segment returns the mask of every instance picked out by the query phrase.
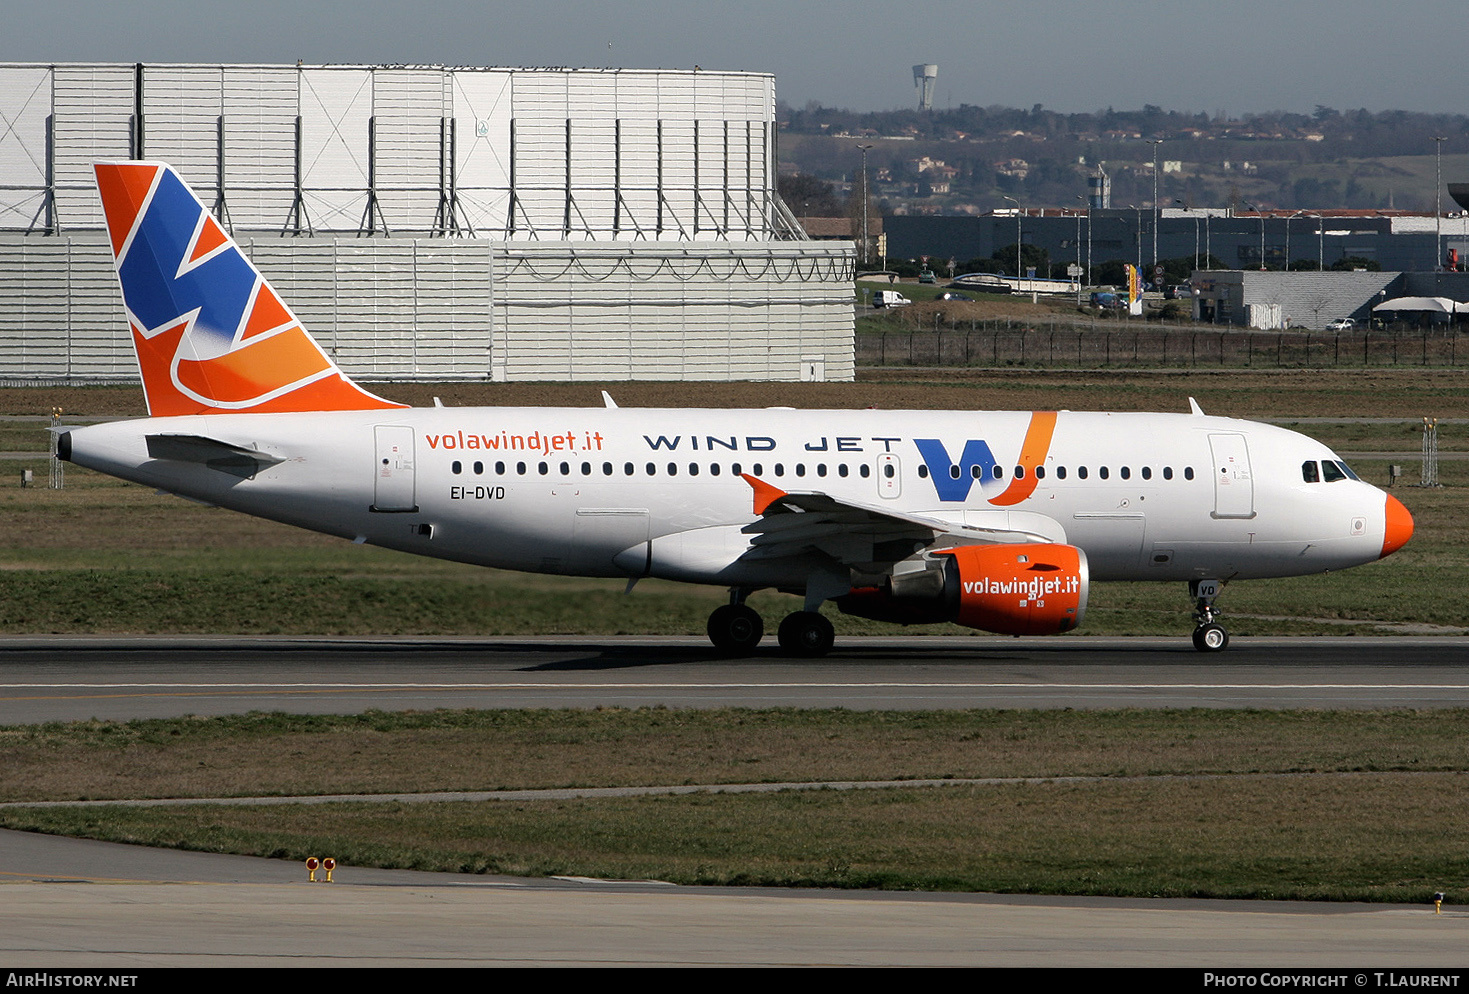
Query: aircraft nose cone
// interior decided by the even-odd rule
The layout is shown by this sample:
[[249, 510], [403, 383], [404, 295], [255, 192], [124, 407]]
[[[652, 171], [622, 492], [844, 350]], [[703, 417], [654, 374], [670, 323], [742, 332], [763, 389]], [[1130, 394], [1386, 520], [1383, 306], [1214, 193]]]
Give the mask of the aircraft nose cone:
[[1391, 554], [1407, 543], [1413, 534], [1414, 524], [1411, 514], [1399, 500], [1391, 495], [1387, 495], [1384, 508], [1385, 526], [1385, 536], [1380, 558]]

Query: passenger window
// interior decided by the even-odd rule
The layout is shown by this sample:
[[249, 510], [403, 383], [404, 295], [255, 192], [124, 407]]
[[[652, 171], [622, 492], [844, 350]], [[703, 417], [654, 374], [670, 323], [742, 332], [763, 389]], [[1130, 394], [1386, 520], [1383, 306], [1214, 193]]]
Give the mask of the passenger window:
[[849, 474], [849, 472], [847, 464], [838, 464], [838, 475], [843, 478], [846, 478]]
[[1163, 472], [1163, 476], [1165, 480], [1173, 480], [1173, 472], [1171, 467], [1164, 467]]
[[699, 467], [697, 463], [689, 463], [689, 475], [693, 476], [697, 476], [699, 472]]
[[548, 463], [544, 462], [540, 462], [538, 465], [538, 471], [541, 476], [548, 475], [549, 469]]
[[1044, 479], [1046, 474], [1045, 466], [1037, 466], [1035, 469], [1035, 475], [1037, 479]]
[[797, 477], [805, 477], [805, 468], [804, 464], [797, 464], [795, 468], [795, 473]]
[[1067, 476], [1067, 470], [1065, 466], [1061, 466], [1056, 469], [1057, 478], [1061, 480], [1065, 480]]
[[653, 462], [646, 463], [645, 471], [647, 476], [656, 476], [656, 466]]
[[668, 471], [668, 475], [673, 476], [677, 476], [677, 464], [670, 462], [667, 467]]
[[1016, 479], [1025, 479], [1025, 470], [1024, 466], [1016, 465], [1014, 475]]
[[524, 462], [518, 462], [516, 468], [517, 475], [525, 475], [527, 471], [527, 464]]
[[774, 475], [777, 477], [783, 477], [784, 473], [784, 467], [782, 463], [777, 463], [774, 467]]
[[719, 476], [721, 472], [720, 464], [712, 464], [709, 468], [710, 474], [714, 476]]
[[1318, 464], [1314, 461], [1308, 460], [1301, 465], [1303, 481], [1307, 483], [1315, 483], [1320, 482]]
[[612, 476], [614, 471], [613, 465], [609, 462], [604, 462], [602, 465], [602, 472], [604, 476]]
[[994, 478], [997, 480], [1002, 478], [1004, 474], [1003, 467], [998, 464], [994, 466], [993, 471]]
[[1130, 479], [1131, 473], [1129, 467], [1125, 466], [1120, 468], [1120, 475], [1121, 479], [1126, 480]]
[[581, 465], [581, 472], [583, 476], [588, 476], [592, 474], [592, 465], [588, 462], [583, 462]]
[[929, 474], [927, 464], [920, 464], [918, 467], [918, 474], [920, 479], [927, 479]]
[[1099, 468], [1099, 477], [1104, 480], [1109, 479], [1109, 468], [1105, 466]]
[[477, 461], [473, 465], [473, 470], [476, 475], [482, 475], [484, 471], [484, 466], [483, 462]]
[[451, 463], [451, 472], [456, 475], [460, 474], [462, 471], [462, 463], [456, 460]]
[[635, 466], [630, 462], [624, 464], [624, 474], [627, 476], [632, 476], [635, 472]]
[[865, 479], [870, 477], [871, 470], [869, 465], [862, 463], [859, 468], [859, 473], [861, 477]]
[[1144, 480], [1150, 480], [1152, 476], [1152, 471], [1150, 467], [1143, 467], [1141, 470], [1141, 475]]
[[895, 468], [891, 463], [885, 464], [883, 468], [884, 476], [890, 479], [895, 476]]
[[1077, 470], [1078, 478], [1085, 481], [1089, 476], [1089, 472], [1087, 466], [1080, 466]]
[[560, 465], [560, 475], [564, 478], [570, 476], [570, 465], [566, 462], [562, 462]]
[[816, 468], [818, 477], [825, 477], [827, 474], [827, 468], [825, 464], [818, 464]]
[[1184, 474], [1185, 479], [1190, 481], [1194, 479], [1194, 470], [1190, 467], [1185, 467]]
[[495, 473], [498, 475], [504, 475], [506, 467], [504, 461], [497, 461], [495, 465]]

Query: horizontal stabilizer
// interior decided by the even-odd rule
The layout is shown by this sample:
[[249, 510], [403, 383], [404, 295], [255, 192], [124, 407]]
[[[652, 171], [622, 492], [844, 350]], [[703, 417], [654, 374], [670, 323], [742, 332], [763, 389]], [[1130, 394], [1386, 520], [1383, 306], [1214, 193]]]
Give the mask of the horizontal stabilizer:
[[180, 434], [155, 434], [145, 436], [150, 458], [202, 464], [209, 468], [245, 479], [252, 479], [262, 470], [282, 462], [282, 458], [257, 450], [240, 446], [203, 436]]

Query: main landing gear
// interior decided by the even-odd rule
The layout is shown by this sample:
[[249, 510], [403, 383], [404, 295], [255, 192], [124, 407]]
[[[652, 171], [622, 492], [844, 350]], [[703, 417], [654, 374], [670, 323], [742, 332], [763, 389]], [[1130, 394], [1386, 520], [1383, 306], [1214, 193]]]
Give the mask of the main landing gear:
[[1213, 603], [1223, 587], [1218, 580], [1209, 579], [1189, 581], [1189, 591], [1196, 604], [1194, 619], [1197, 624], [1192, 636], [1194, 647], [1201, 652], [1222, 652], [1229, 644], [1228, 632], [1218, 621], [1219, 614], [1213, 609]]
[[[744, 603], [749, 591], [734, 587], [730, 592], [730, 603], [711, 612], [707, 625], [708, 636], [715, 647], [731, 655], [746, 655], [754, 651], [764, 634], [764, 624], [760, 615]], [[830, 621], [818, 612], [804, 610], [791, 613], [780, 624], [777, 637], [782, 650], [789, 655], [807, 658], [822, 657], [830, 651], [834, 642], [834, 629]]]

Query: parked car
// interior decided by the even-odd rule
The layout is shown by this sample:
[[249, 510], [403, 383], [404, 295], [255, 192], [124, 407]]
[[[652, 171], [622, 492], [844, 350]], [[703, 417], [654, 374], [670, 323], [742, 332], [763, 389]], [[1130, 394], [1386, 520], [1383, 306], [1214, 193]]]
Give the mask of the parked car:
[[1341, 318], [1329, 322], [1326, 326], [1326, 330], [1340, 331], [1343, 330], [1354, 330], [1357, 326], [1355, 320], [1351, 318]]
[[974, 298], [962, 293], [950, 291], [944, 291], [938, 295], [937, 299], [947, 301], [972, 301]]
[[873, 293], [873, 307], [878, 308], [899, 306], [911, 304], [910, 300], [897, 291], [893, 290], [878, 290]]

